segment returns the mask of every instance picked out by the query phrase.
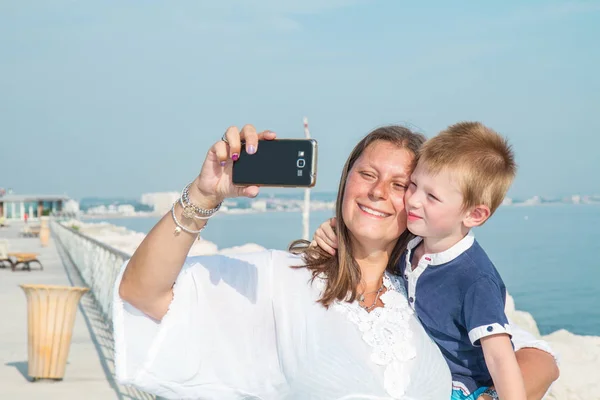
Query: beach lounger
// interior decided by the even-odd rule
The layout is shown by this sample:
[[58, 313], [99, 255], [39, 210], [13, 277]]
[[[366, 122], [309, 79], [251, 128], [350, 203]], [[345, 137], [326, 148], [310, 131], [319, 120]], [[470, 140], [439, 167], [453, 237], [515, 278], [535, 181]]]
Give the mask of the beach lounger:
[[40, 232], [40, 226], [30, 226], [27, 224], [25, 224], [21, 232], [20, 231], [20, 236], [25, 237], [38, 237]]
[[40, 270], [43, 270], [43, 266], [38, 259], [38, 253], [10, 252], [8, 250], [8, 241], [4, 240], [0, 240], [0, 268], [5, 268], [10, 267], [13, 272], [19, 267], [23, 270], [31, 271], [32, 264], [38, 264]]
[[22, 271], [23, 270], [31, 271], [31, 264], [34, 263], [38, 264], [40, 270], [43, 270], [43, 266], [38, 259], [38, 254], [34, 253], [8, 253], [9, 258], [11, 261], [11, 268], [13, 272], [16, 271], [17, 267], [21, 266]]

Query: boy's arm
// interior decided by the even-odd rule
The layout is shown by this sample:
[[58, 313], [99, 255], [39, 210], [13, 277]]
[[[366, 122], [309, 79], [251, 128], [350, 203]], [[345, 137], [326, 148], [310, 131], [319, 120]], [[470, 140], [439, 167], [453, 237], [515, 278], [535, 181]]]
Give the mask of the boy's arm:
[[507, 334], [498, 334], [484, 337], [480, 339], [481, 346], [484, 354], [485, 360], [499, 398], [509, 400], [526, 400], [526, 393], [522, 376], [515, 355], [510, 338]]
[[[536, 348], [523, 348], [516, 351], [515, 354], [523, 378], [526, 394], [528, 400], [541, 400], [549, 389], [551, 384], [559, 378], [559, 370], [553, 355], [543, 350]], [[481, 395], [477, 400], [491, 400], [487, 395]]]

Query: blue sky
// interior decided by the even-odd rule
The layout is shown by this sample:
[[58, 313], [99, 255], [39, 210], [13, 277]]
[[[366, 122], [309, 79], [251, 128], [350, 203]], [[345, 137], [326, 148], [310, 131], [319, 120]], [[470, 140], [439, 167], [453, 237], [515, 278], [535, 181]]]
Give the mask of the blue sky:
[[272, 129], [282, 137], [302, 137], [302, 116], [308, 116], [311, 130], [320, 146], [318, 191], [335, 191], [343, 161], [358, 139], [377, 126], [393, 123], [411, 123], [429, 136], [459, 120], [481, 120], [512, 140], [521, 170], [509, 195], [518, 197], [600, 193], [600, 45], [600, 3], [596, 1], [513, 1], [493, 2], [304, 0], [208, 1], [0, 1], [0, 186], [22, 193], [65, 193], [77, 199], [86, 196], [137, 196], [145, 192], [178, 190], [196, 175], [207, 150], [229, 125], [253, 123], [260, 129]]

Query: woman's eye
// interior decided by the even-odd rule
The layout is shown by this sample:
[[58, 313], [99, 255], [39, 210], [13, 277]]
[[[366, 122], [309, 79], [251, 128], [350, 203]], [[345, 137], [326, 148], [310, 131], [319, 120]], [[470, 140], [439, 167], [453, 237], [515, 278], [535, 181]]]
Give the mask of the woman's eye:
[[395, 182], [394, 186], [396, 189], [403, 190], [404, 190], [408, 187], [404, 184], [396, 183]]
[[374, 178], [374, 175], [370, 173], [366, 172], [360, 172], [361, 176], [363, 176], [363, 177], [371, 179]]

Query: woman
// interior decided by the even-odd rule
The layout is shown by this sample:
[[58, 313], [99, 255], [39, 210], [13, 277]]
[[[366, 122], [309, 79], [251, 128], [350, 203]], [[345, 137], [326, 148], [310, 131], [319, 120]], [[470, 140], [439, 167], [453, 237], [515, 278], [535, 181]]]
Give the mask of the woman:
[[186, 257], [197, 235], [225, 197], [256, 196], [258, 187], [236, 188], [231, 181], [232, 162], [238, 158], [243, 140], [250, 157], [258, 149], [258, 139], [274, 140], [273, 132], [256, 133], [254, 127], [246, 125], [240, 133], [234, 126], [209, 151], [200, 173], [170, 213], [161, 219], [144, 240], [124, 269], [115, 286], [114, 318], [117, 376], [120, 381], [168, 398], [237, 399], [446, 399], [450, 396], [450, 374], [439, 351], [427, 336], [408, 306], [402, 284], [393, 274], [392, 269], [407, 240], [403, 195], [416, 153], [424, 138], [401, 127], [382, 128], [371, 133], [356, 146], [344, 167], [337, 204], [339, 232], [348, 238], [338, 248], [337, 258], [332, 259], [319, 251], [296, 244], [293, 248], [302, 255], [273, 251], [235, 256]]

